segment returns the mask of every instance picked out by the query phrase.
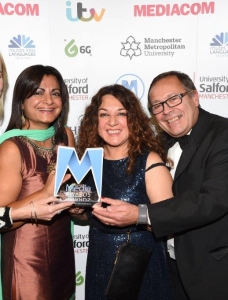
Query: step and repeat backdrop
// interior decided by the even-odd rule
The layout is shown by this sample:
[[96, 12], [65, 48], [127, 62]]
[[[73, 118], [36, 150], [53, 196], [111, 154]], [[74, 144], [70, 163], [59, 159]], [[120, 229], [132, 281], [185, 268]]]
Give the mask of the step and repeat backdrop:
[[[117, 83], [121, 84], [129, 88], [137, 95], [147, 112], [147, 92], [152, 79], [161, 72], [172, 70], [178, 70], [187, 73], [194, 81], [199, 92], [201, 106], [205, 109], [228, 118], [228, 27], [227, 22], [228, 2], [221, 0], [214, 1], [158, 0], [84, 0], [80, 2], [76, 0], [10, 0], [0, 2], [0, 50], [6, 62], [9, 79], [9, 88], [5, 103], [5, 114], [4, 121], [0, 127], [0, 133], [4, 132], [10, 116], [12, 93], [15, 80], [21, 71], [28, 66], [36, 64], [52, 65], [60, 71], [68, 88], [70, 100], [70, 111], [68, 119], [68, 125], [77, 137], [81, 117], [85, 109], [94, 93], [102, 86]], [[75, 280], [77, 300], [84, 300], [85, 269], [88, 246], [89, 246], [88, 233], [89, 226], [75, 225], [73, 238], [76, 262], [76, 271]]]

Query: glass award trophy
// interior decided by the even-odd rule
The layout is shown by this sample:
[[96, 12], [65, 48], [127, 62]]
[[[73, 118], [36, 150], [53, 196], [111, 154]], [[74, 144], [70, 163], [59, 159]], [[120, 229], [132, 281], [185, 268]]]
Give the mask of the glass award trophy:
[[[103, 168], [103, 148], [87, 148], [81, 160], [79, 160], [75, 149], [71, 147], [59, 146], [57, 154], [56, 172], [55, 183], [55, 188], [54, 195], [61, 201], [67, 200], [73, 202], [75, 206], [85, 207], [86, 206], [91, 206], [96, 203], [100, 201], [101, 195], [102, 178]], [[71, 173], [71, 179], [62, 185], [62, 181], [66, 173]]]

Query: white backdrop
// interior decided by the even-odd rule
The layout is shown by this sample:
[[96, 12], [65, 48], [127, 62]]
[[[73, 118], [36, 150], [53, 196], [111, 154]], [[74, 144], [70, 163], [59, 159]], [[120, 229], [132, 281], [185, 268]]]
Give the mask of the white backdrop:
[[[68, 123], [76, 136], [81, 116], [92, 95], [102, 86], [119, 82], [134, 91], [147, 109], [147, 90], [153, 78], [161, 72], [172, 70], [182, 71], [190, 75], [199, 90], [201, 106], [207, 110], [228, 117], [228, 28], [227, 24], [228, 2], [223, 0], [200, 2], [194, 1], [134, 0], [84, 0], [80, 3], [76, 0], [9, 0], [0, 2], [0, 49], [6, 62], [9, 78], [9, 88], [5, 105], [5, 119], [0, 128], [0, 133], [4, 131], [10, 117], [12, 92], [15, 80], [21, 71], [28, 66], [35, 64], [51, 65], [57, 68], [62, 74], [68, 87], [70, 98], [70, 111]], [[88, 244], [88, 226], [76, 226], [74, 240], [76, 263], [76, 286], [77, 300], [84, 300], [84, 289], [85, 267]]]

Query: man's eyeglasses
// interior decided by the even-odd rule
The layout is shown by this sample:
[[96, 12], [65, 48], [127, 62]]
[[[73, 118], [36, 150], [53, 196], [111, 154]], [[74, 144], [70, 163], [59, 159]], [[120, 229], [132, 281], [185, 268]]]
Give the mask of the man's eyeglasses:
[[174, 95], [170, 97], [166, 100], [162, 102], [155, 104], [148, 108], [150, 112], [154, 115], [161, 113], [163, 110], [164, 112], [164, 104], [168, 104], [167, 105], [169, 108], [177, 106], [182, 103], [182, 98], [189, 93], [193, 91], [194, 90], [191, 90], [184, 93]]

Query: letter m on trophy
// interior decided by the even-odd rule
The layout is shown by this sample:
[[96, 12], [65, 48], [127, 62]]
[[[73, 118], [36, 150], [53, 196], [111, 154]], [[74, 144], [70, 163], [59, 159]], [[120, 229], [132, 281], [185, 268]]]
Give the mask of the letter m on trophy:
[[[67, 200], [68, 201], [73, 201], [75, 205], [80, 206], [90, 206], [100, 201], [101, 195], [102, 179], [103, 171], [103, 148], [87, 148], [80, 161], [75, 150], [75, 149], [71, 147], [59, 146], [57, 154], [56, 173], [54, 191], [54, 195], [59, 198], [59, 201]], [[71, 179], [62, 185], [62, 182], [64, 177], [67, 172], [71, 172]]]

